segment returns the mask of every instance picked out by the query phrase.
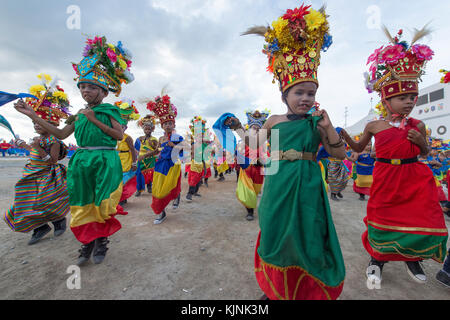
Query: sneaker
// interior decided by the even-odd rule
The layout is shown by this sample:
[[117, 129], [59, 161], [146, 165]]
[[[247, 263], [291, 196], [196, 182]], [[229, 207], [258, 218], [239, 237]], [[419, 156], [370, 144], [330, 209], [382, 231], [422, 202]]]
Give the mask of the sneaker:
[[253, 221], [254, 219], [253, 213], [248, 213], [246, 217], [246, 220], [249, 221]]
[[141, 191], [137, 191], [135, 194], [135, 197], [139, 197], [141, 195]]
[[54, 230], [54, 236], [57, 237], [61, 235], [65, 232], [66, 228], [66, 218], [64, 218], [58, 221], [52, 222], [52, 225], [53, 223], [55, 229]]
[[33, 230], [33, 233], [31, 238], [28, 243], [28, 245], [32, 245], [40, 241], [45, 235], [51, 231], [51, 227], [47, 224], [44, 225]]
[[339, 192], [337, 195], [338, 197], [342, 199], [343, 197], [343, 195]]
[[336, 194], [332, 193], [331, 194], [331, 199], [335, 201], [339, 201], [339, 199], [338, 199]]
[[174, 200], [173, 205], [173, 209], [177, 209], [179, 207], [180, 199], [180, 195]]
[[152, 184], [147, 184], [147, 192], [151, 194], [152, 192]]
[[371, 258], [371, 259], [368, 266], [366, 270], [366, 275], [368, 279], [375, 283], [380, 284], [382, 280], [382, 273], [383, 267], [386, 262], [379, 261], [373, 258]]
[[77, 263], [77, 266], [81, 266], [85, 264], [85, 263], [89, 261], [90, 257], [95, 245], [95, 241], [93, 241], [87, 244], [83, 244], [79, 250], [80, 255], [79, 255]]
[[450, 288], [450, 274], [444, 271], [445, 270], [440, 270], [436, 275], [436, 279], [442, 284], [448, 288]]
[[407, 261], [406, 263], [405, 261], [407, 271], [409, 275], [410, 275], [412, 279], [419, 283], [425, 283], [427, 279], [427, 278], [419, 262], [420, 261]]
[[192, 194], [188, 193], [186, 196], [186, 200], [189, 202], [193, 201], [192, 200]]
[[201, 195], [197, 193], [195, 193], [194, 196], [201, 197]]
[[223, 181], [226, 179], [222, 176], [217, 180], [219, 181]]
[[364, 201], [365, 199], [365, 195], [364, 194], [360, 194], [359, 200]]
[[95, 245], [93, 255], [93, 260], [95, 264], [100, 264], [104, 259], [108, 250], [107, 245], [109, 241], [107, 237], [103, 237], [95, 240]]
[[166, 216], [165, 211], [163, 211], [160, 217], [154, 220], [154, 224], [157, 225], [162, 223], [166, 218]]

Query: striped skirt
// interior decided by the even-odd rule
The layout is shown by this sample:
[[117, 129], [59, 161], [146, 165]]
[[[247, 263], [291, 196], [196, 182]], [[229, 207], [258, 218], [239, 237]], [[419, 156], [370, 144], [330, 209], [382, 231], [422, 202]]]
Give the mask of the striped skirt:
[[331, 193], [338, 193], [342, 191], [346, 188], [347, 183], [349, 179], [349, 175], [345, 165], [342, 161], [334, 161], [330, 160], [328, 164], [328, 180], [329, 186]]
[[63, 164], [49, 165], [28, 164], [24, 167], [23, 177], [19, 180], [15, 186], [15, 196], [14, 203], [9, 210], [5, 213], [4, 220], [13, 231], [26, 233], [49, 222], [60, 220], [66, 216], [70, 210], [66, 181], [66, 168]]

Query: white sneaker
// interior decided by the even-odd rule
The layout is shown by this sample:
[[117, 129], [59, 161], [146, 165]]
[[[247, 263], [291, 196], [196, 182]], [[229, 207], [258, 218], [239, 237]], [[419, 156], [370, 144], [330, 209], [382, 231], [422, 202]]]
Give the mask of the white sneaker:
[[163, 212], [162, 215], [160, 218], [154, 220], [154, 224], [157, 225], [161, 224], [167, 217]]
[[423, 270], [419, 261], [410, 262], [408, 261], [405, 263], [407, 271], [411, 278], [417, 282], [422, 284], [426, 282], [427, 278]]

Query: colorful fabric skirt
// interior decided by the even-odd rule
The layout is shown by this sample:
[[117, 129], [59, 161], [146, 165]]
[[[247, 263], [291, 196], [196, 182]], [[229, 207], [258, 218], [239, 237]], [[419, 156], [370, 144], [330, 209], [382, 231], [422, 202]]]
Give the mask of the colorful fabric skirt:
[[204, 171], [203, 164], [202, 162], [196, 162], [192, 161], [189, 168], [190, 168], [188, 174], [188, 182], [189, 186], [194, 187], [202, 180], [203, 175]]
[[26, 233], [49, 222], [56, 221], [63, 219], [70, 212], [69, 199], [69, 195], [67, 189], [66, 170], [65, 166], [61, 164], [51, 165], [45, 165], [28, 163], [24, 169], [22, 178], [15, 184], [15, 196], [14, 203], [9, 210], [5, 213], [4, 220], [13, 231]]
[[173, 165], [169, 167], [163, 166], [163, 162], [169, 162], [164, 160], [159, 160], [156, 165], [153, 179], [152, 190], [152, 202], [151, 207], [155, 214], [159, 214], [163, 211], [170, 201], [177, 198], [181, 191], [181, 162], [179, 161]]
[[127, 200], [129, 198], [136, 192], [137, 188], [137, 180], [136, 171], [129, 171], [123, 173], [123, 189], [122, 194], [120, 200], [120, 202]]
[[328, 180], [329, 186], [331, 193], [338, 193], [342, 191], [346, 188], [349, 179], [349, 175], [347, 169], [345, 165], [342, 161], [329, 161], [328, 166]]
[[72, 231], [77, 239], [84, 244], [89, 243], [98, 238], [103, 237], [108, 237], [121, 229], [121, 224], [114, 216], [122, 211], [118, 204], [122, 195], [123, 185], [123, 181], [122, 166], [118, 155], [115, 150], [88, 150], [78, 149], [69, 162], [68, 177], [68, 189], [70, 197], [71, 222], [70, 225]]
[[262, 167], [250, 165], [246, 170], [240, 170], [238, 182], [236, 192], [237, 199], [248, 209], [252, 209], [256, 208], [257, 204], [257, 197], [261, 190], [264, 180], [264, 176], [261, 171]]

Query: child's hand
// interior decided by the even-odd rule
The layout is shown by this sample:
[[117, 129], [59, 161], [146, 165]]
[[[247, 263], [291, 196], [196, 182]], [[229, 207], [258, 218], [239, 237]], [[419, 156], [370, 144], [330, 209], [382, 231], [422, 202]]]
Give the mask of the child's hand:
[[31, 117], [36, 114], [35, 113], [34, 109], [29, 105], [26, 103], [21, 99], [14, 104], [14, 108], [19, 112], [29, 117]]
[[320, 109], [322, 110], [314, 111], [311, 116], [315, 116], [322, 117], [322, 118], [318, 123], [321, 127], [326, 128], [330, 126], [331, 126], [331, 121], [327, 113], [324, 109]]
[[426, 141], [422, 134], [417, 131], [413, 129], [412, 129], [408, 131], [408, 134], [407, 139], [420, 147], [425, 147], [426, 145]]
[[80, 114], [84, 114], [88, 120], [92, 122], [92, 121], [96, 119], [95, 114], [95, 112], [91, 109], [89, 108], [85, 108], [87, 109], [83, 109], [79, 111]]
[[35, 137], [34, 139], [33, 137], [33, 142], [31, 143], [31, 147], [35, 148], [35, 149], [39, 147], [40, 147], [40, 145], [41, 139], [39, 137]]

